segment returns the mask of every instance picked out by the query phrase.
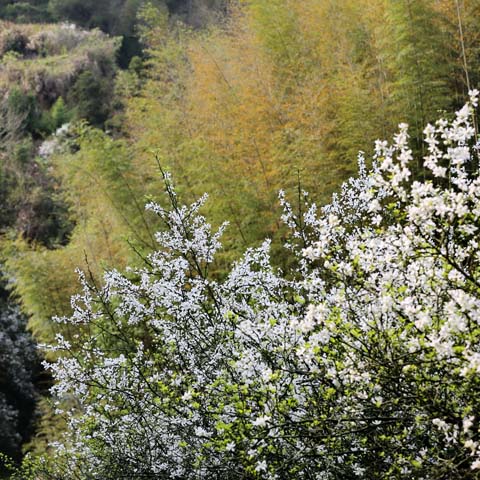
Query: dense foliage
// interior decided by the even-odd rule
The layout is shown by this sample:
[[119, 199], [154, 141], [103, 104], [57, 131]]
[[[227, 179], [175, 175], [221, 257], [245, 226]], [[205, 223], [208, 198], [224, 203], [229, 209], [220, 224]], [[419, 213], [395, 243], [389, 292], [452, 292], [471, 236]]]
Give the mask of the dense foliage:
[[55, 446], [54, 464], [40, 463], [46, 478], [134, 478], [152, 474], [156, 478], [289, 479], [479, 478], [480, 464], [478, 406], [479, 400], [479, 277], [478, 230], [480, 223], [480, 182], [476, 132], [472, 121], [479, 94], [473, 90], [470, 102], [451, 121], [441, 120], [425, 128], [425, 180], [411, 180], [411, 170], [416, 165], [405, 124], [391, 143], [377, 141], [373, 168], [368, 170], [361, 161], [360, 177], [348, 181], [330, 205], [321, 210], [305, 201], [297, 215], [281, 194], [285, 223], [292, 229], [287, 247], [296, 260], [294, 268], [282, 273], [271, 266], [269, 241], [249, 250], [221, 281], [210, 275], [225, 225], [216, 233], [199, 212], [206, 198], [187, 206], [181, 205], [168, 175], [164, 175], [171, 206], [169, 211], [154, 202], [147, 206], [165, 225], [156, 235], [158, 249], [146, 257], [142, 268], [106, 273], [102, 287], [83, 277], [84, 292], [73, 298], [74, 315], [56, 319], [78, 332], [69, 339], [59, 335], [53, 350], [60, 358], [50, 365], [57, 383], [53, 388], [59, 411], [68, 418], [69, 429]]
[[[1, 268], [36, 339], [49, 344], [61, 332], [71, 351], [99, 387], [57, 406], [89, 424], [79, 432], [80, 449], [76, 463], [66, 454], [69, 471], [96, 469], [103, 476], [155, 471], [160, 457], [165, 456], [165, 475], [220, 476], [245, 476], [312, 477], [321, 469], [337, 478], [355, 478], [357, 468], [367, 476], [437, 478], [477, 476], [459, 447], [449, 448], [427, 428], [434, 419], [460, 425], [460, 409], [468, 420], [476, 398], [475, 381], [466, 376], [456, 380], [449, 360], [460, 355], [467, 330], [474, 346], [476, 332], [459, 326], [459, 341], [445, 359], [437, 351], [431, 331], [412, 325], [426, 309], [439, 332], [453, 311], [448, 305], [452, 281], [474, 296], [418, 237], [429, 233], [413, 229], [414, 237], [400, 237], [400, 228], [413, 227], [412, 206], [445, 209], [438, 199], [462, 206], [455, 150], [445, 143], [440, 166], [433, 165], [434, 143], [423, 142], [423, 125], [462, 106], [468, 91], [480, 81], [479, 0], [167, 0], [24, 0], [0, 0], [0, 196]], [[179, 197], [189, 204], [208, 190], [211, 199], [200, 207], [215, 231], [228, 218], [220, 249], [212, 239], [215, 259], [199, 256], [198, 266], [189, 254], [171, 270], [173, 258], [186, 252], [155, 254], [159, 227], [176, 228], [167, 211], [168, 200], [157, 196], [162, 187], [158, 164], [172, 172]], [[389, 181], [408, 172], [383, 169], [381, 159], [395, 153], [374, 139], [392, 137], [399, 122], [408, 122], [412, 158], [404, 192], [380, 182], [380, 173]], [[475, 224], [474, 201], [469, 196], [468, 215], [443, 213], [436, 247], [448, 249], [448, 262], [466, 248]], [[65, 421], [45, 398], [37, 402], [36, 436], [26, 448], [50, 453], [48, 442], [58, 441]], [[78, 290], [75, 268], [86, 271], [98, 318], [88, 326], [50, 320], [79, 313], [69, 297]], [[11, 408], [0, 450], [18, 457], [19, 445], [31, 435], [31, 403], [25, 401], [18, 415]], [[109, 359], [123, 352], [126, 361], [112, 364], [114, 374], [126, 374], [127, 390], [114, 393], [96, 377], [102, 362], [83, 352], [87, 347]], [[341, 183], [357, 171], [355, 159], [361, 149], [367, 159], [359, 181], [352, 181], [340, 200], [313, 219]], [[294, 326], [308, 315], [317, 320], [317, 303], [327, 302], [328, 331]], [[142, 305], [138, 324], [128, 325], [128, 313], [116, 308], [128, 298]], [[24, 327], [13, 305], [2, 307], [6, 321], [0, 332]], [[478, 434], [462, 426], [456, 436], [474, 453]], [[155, 437], [147, 444], [147, 430], [166, 425], [178, 438]], [[158, 300], [150, 290], [169, 286], [180, 296]], [[120, 426], [132, 421], [143, 427], [130, 438], [122, 437]], [[477, 160], [472, 149], [466, 180], [473, 190]], [[296, 192], [292, 208], [277, 199], [279, 188]], [[195, 205], [185, 222], [196, 220], [208, 239], [210, 234]], [[147, 424], [135, 406], [141, 401], [151, 402]], [[143, 374], [146, 384], [128, 384], [132, 370]], [[409, 294], [422, 308], [407, 317]], [[144, 211], [143, 204], [157, 198], [156, 216]], [[352, 391], [374, 391], [380, 403], [359, 396]], [[91, 405], [103, 407], [103, 396], [115, 399], [98, 416]], [[375, 309], [385, 290], [389, 296], [379, 318]], [[198, 426], [213, 434], [210, 442], [194, 431]], [[417, 446], [431, 463], [410, 456]], [[158, 327], [165, 315], [181, 324]], [[253, 323], [253, 338], [242, 323], [242, 315]], [[132, 271], [103, 278], [104, 271], [124, 271], [127, 264]], [[402, 132], [396, 148], [408, 157]], [[403, 256], [394, 238], [413, 249]], [[347, 371], [353, 361], [358, 368], [360, 380]], [[183, 214], [169, 185], [174, 211]], [[378, 414], [379, 425], [359, 420]], [[475, 259], [454, 265], [475, 269]], [[375, 155], [378, 163], [371, 176], [367, 171]], [[246, 377], [248, 364], [253, 366], [256, 377]], [[24, 362], [20, 349], [11, 364]], [[125, 461], [116, 454], [134, 449]], [[436, 310], [427, 302], [437, 292]], [[198, 408], [188, 404], [189, 389]], [[357, 422], [357, 433], [343, 412]], [[219, 428], [228, 416], [233, 426]], [[424, 184], [430, 198], [416, 190]], [[369, 207], [357, 209], [356, 197]], [[419, 340], [419, 352], [407, 342]], [[58, 388], [77, 388], [61, 381]], [[145, 350], [135, 356], [141, 341]]]
[[[67, 211], [67, 207], [60, 194], [61, 187], [51, 173], [50, 169], [38, 154], [40, 143], [68, 121], [84, 118], [99, 126], [105, 120], [110, 108], [109, 95], [104, 92], [111, 90], [115, 71], [115, 55], [119, 45], [117, 40], [110, 38], [98, 31], [88, 32], [68, 25], [54, 26], [18, 26], [0, 22], [0, 57], [3, 65], [0, 71], [0, 171], [1, 193], [5, 206], [0, 217], [0, 230], [12, 227], [26, 239], [44, 244], [50, 248], [56, 245], [65, 243], [72, 226]], [[95, 109], [92, 108], [92, 97], [95, 93]]]
[[104, 0], [100, 1], [86, 0], [27, 0], [23, 1], [9, 0], [0, 0], [0, 18], [18, 23], [64, 21], [72, 22], [79, 26], [86, 28], [99, 28], [108, 34], [121, 35], [128, 39], [136, 36], [135, 27], [137, 13], [144, 4], [149, 3], [158, 7], [167, 9], [175, 16], [197, 27], [204, 25], [212, 20], [216, 13], [226, 8], [227, 1], [223, 0], [152, 0], [148, 3], [144, 0]]
[[40, 359], [35, 344], [31, 335], [25, 331], [27, 321], [26, 317], [19, 312], [19, 307], [2, 299], [0, 317], [0, 451], [18, 460], [21, 455], [21, 447], [23, 443], [29, 440], [33, 432], [35, 405], [38, 395], [37, 384], [41, 370], [40, 365]]

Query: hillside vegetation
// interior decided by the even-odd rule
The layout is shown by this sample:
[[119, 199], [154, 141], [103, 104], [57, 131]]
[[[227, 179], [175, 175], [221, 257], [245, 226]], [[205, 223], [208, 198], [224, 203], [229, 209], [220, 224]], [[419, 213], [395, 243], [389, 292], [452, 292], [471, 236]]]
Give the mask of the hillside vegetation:
[[0, 85], [3, 95], [14, 85], [26, 92], [33, 91], [40, 104], [44, 106], [50, 106], [60, 97], [66, 97], [79, 74], [88, 70], [95, 74], [102, 76], [112, 75], [115, 66], [115, 53], [119, 47], [118, 40], [110, 38], [98, 31], [87, 31], [79, 29], [73, 25], [64, 24], [60, 25], [19, 25], [3, 22], [0, 26], [1, 30], [0, 41], [0, 57], [2, 61], [0, 73]]

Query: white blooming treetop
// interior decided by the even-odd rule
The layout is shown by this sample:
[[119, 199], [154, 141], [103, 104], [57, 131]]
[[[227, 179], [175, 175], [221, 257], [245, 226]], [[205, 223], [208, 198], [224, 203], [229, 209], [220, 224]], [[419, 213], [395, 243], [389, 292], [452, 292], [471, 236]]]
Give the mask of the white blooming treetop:
[[480, 176], [473, 115], [479, 92], [473, 91], [470, 102], [451, 121], [441, 120], [425, 129], [426, 153], [422, 163], [413, 158], [404, 124], [392, 144], [377, 142], [373, 168], [367, 170], [362, 159], [359, 177], [346, 183], [330, 205], [322, 210], [308, 204], [300, 219], [281, 194], [285, 223], [293, 230], [288, 250], [296, 260], [290, 272], [279, 273], [270, 265], [269, 242], [247, 251], [222, 282], [210, 273], [223, 228], [215, 234], [199, 211], [205, 198], [190, 206], [180, 206], [168, 175], [165, 180], [172, 206], [170, 212], [153, 203], [147, 207], [162, 219], [166, 228], [157, 234], [158, 250], [145, 257], [143, 268], [106, 273], [102, 289], [84, 282], [84, 293], [73, 299], [74, 315], [58, 320], [77, 328], [76, 340], [58, 338], [59, 361], [49, 366], [57, 380], [52, 392], [68, 422], [68, 429], [58, 444], [53, 471], [57, 478], [114, 479], [122, 478], [209, 479], [480, 479], [480, 248]]

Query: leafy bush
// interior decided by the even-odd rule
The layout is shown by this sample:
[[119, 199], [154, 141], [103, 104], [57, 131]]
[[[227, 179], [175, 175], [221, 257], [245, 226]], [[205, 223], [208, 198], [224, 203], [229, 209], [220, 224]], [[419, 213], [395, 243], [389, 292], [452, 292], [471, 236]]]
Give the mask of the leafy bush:
[[[24, 134], [28, 132], [34, 132], [39, 115], [38, 103], [35, 95], [26, 92], [18, 88], [14, 88], [9, 92], [7, 101], [8, 107], [8, 115], [15, 118], [22, 119], [22, 123], [19, 126], [20, 132]], [[9, 121], [6, 123], [15, 123], [10, 121]]]
[[75, 112], [78, 119], [85, 119], [93, 125], [99, 126], [107, 119], [110, 111], [111, 91], [111, 86], [109, 81], [104, 78], [99, 78], [90, 71], [85, 71], [79, 75], [69, 92], [69, 103], [75, 106]]
[[53, 130], [56, 130], [66, 124], [71, 120], [71, 112], [68, 110], [62, 97], [59, 97], [56, 101], [52, 107], [50, 111], [50, 115], [51, 117]]
[[75, 25], [61, 24], [57, 28], [43, 31], [42, 31], [35, 35], [30, 40], [30, 48], [42, 56], [63, 54], [71, 51], [88, 41], [88, 37], [91, 35], [88, 31], [76, 28]]
[[162, 220], [166, 228], [155, 235], [160, 248], [146, 257], [143, 268], [107, 272], [103, 288], [83, 279], [84, 292], [73, 298], [74, 315], [57, 320], [77, 329], [78, 337], [59, 338], [53, 350], [62, 356], [50, 367], [57, 381], [53, 389], [59, 411], [69, 419], [70, 431], [58, 444], [52, 474], [56, 478], [119, 479], [151, 475], [155, 478], [254, 479], [474, 479], [480, 477], [480, 421], [477, 410], [480, 399], [480, 261], [478, 240], [480, 193], [479, 160], [472, 118], [478, 91], [451, 122], [441, 120], [426, 128], [425, 180], [410, 181], [413, 158], [406, 125], [402, 125], [392, 144], [377, 141], [374, 167], [368, 171], [361, 162], [360, 176], [349, 181], [323, 212], [304, 200], [297, 215], [281, 194], [283, 218], [292, 231], [287, 248], [296, 259], [295, 268], [283, 273], [271, 268], [268, 242], [249, 250], [222, 281], [210, 275], [224, 226], [216, 234], [199, 212], [206, 198], [188, 206], [181, 206], [167, 174], [164, 179], [172, 208], [169, 212], [154, 202], [146, 206]]
[[62, 97], [59, 97], [51, 107], [50, 111], [43, 111], [41, 117], [37, 123], [37, 130], [46, 136], [54, 133], [58, 129], [64, 125], [69, 123], [72, 118], [73, 111], [67, 107]]
[[0, 35], [0, 57], [9, 52], [15, 52], [21, 54], [25, 53], [26, 48], [28, 40], [24, 33], [18, 30], [12, 29], [4, 32]]

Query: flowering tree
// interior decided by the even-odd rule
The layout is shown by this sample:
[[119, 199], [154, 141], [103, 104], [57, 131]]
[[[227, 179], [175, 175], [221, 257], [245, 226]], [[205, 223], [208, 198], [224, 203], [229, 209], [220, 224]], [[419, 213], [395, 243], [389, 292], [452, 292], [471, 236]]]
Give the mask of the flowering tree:
[[305, 198], [297, 215], [281, 194], [285, 221], [292, 231], [288, 248], [295, 261], [290, 272], [278, 272], [270, 265], [269, 242], [249, 250], [222, 281], [210, 273], [225, 225], [216, 233], [199, 212], [206, 197], [190, 206], [180, 205], [168, 175], [164, 176], [172, 209], [168, 211], [153, 202], [146, 207], [161, 218], [166, 228], [155, 235], [160, 248], [145, 258], [143, 268], [108, 272], [101, 288], [83, 275], [84, 292], [73, 299], [74, 315], [57, 320], [75, 328], [77, 333], [68, 339], [58, 336], [56, 363], [49, 365], [57, 381], [53, 389], [59, 411], [68, 419], [69, 429], [56, 445], [55, 465], [41, 467], [55, 478], [94, 478], [265, 479], [411, 479], [480, 479], [479, 413], [480, 395], [480, 257], [478, 244], [480, 221], [480, 182], [473, 115], [479, 92], [473, 91], [470, 102], [449, 122], [443, 119], [425, 129], [424, 179], [411, 181], [413, 160], [405, 124], [391, 143], [377, 142], [373, 167], [369, 171], [361, 160], [360, 176], [347, 182], [329, 206], [320, 211]]

